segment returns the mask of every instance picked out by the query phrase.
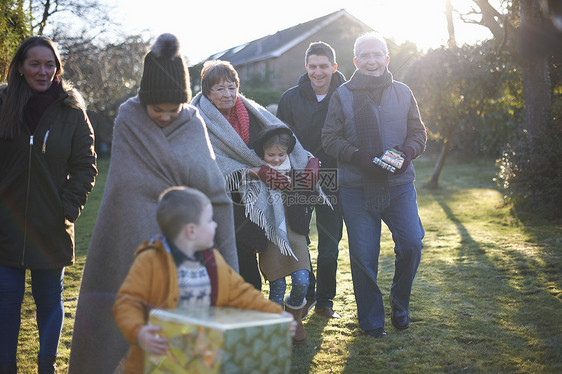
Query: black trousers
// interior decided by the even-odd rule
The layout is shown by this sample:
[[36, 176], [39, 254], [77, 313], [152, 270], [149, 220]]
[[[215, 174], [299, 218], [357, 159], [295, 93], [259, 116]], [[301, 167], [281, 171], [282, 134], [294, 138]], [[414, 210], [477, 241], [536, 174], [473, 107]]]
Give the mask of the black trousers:
[[243, 278], [247, 282], [253, 285], [256, 289], [261, 291], [262, 287], [262, 281], [260, 272], [258, 267], [257, 258], [257, 254], [248, 254], [244, 253], [244, 251], [239, 249], [238, 252], [239, 269], [239, 273]]
[[337, 264], [339, 252], [339, 243], [342, 237], [343, 225], [343, 216], [341, 206], [338, 195], [333, 211], [328, 205], [315, 205], [316, 217], [316, 225], [318, 233], [318, 243], [317, 274], [315, 279], [314, 271], [310, 272], [309, 281], [309, 288], [306, 296], [307, 300], [317, 300], [316, 307], [320, 308], [333, 307], [333, 299], [336, 294], [336, 280]]

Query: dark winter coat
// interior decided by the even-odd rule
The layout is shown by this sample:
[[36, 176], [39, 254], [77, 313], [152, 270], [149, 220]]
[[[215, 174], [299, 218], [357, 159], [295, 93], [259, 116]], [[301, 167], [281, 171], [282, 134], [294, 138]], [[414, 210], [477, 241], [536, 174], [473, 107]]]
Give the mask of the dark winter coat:
[[316, 95], [311, 85], [310, 79], [306, 73], [301, 76], [298, 81], [298, 85], [287, 90], [282, 96], [279, 103], [276, 116], [291, 128], [302, 146], [320, 160], [322, 168], [337, 168], [336, 159], [324, 152], [321, 140], [321, 133], [326, 117], [331, 96], [336, 89], [338, 87], [345, 82], [345, 76], [337, 70], [332, 76], [329, 92], [323, 100], [318, 103]]
[[[74, 263], [74, 222], [78, 217], [86, 202], [88, 193], [92, 190], [97, 172], [93, 129], [86, 114], [84, 104], [78, 92], [63, 85], [64, 91], [57, 100], [46, 109], [39, 121], [32, 136], [27, 128], [15, 139], [0, 139], [0, 265], [5, 266], [29, 268], [60, 268]], [[5, 93], [7, 85], [0, 92], [0, 107]]]

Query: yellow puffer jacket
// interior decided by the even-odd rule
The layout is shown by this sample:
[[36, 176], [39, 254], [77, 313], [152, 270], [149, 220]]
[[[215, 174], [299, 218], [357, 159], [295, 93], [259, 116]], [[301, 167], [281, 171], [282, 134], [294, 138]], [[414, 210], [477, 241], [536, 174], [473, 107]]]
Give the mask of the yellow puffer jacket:
[[[113, 309], [116, 321], [124, 336], [131, 346], [125, 365], [125, 373], [144, 373], [144, 351], [137, 345], [137, 336], [140, 328], [146, 324], [150, 310], [154, 308], [169, 309], [177, 307], [179, 298], [177, 269], [172, 255], [168, 251], [162, 241], [151, 239], [141, 244], [135, 252], [136, 258], [127, 276], [118, 293]], [[282, 313], [282, 308], [277, 304], [270, 301], [232, 269], [217, 250], [210, 249], [202, 252], [207, 270], [211, 279], [211, 305], [216, 306], [227, 306], [273, 313]]]

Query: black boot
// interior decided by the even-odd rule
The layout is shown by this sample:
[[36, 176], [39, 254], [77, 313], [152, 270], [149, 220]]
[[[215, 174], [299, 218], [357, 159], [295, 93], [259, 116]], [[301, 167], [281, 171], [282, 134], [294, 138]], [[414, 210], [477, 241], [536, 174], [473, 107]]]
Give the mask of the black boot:
[[38, 373], [41, 374], [52, 374], [56, 373], [56, 356], [49, 356], [45, 357], [39, 356], [38, 359]]
[[17, 363], [12, 363], [8, 364], [0, 364], [0, 374], [16, 374], [17, 372]]

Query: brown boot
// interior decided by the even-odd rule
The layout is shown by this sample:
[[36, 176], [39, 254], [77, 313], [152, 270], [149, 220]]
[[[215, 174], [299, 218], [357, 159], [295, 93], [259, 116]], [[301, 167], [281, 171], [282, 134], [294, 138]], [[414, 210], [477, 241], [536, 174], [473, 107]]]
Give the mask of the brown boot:
[[285, 310], [293, 315], [294, 320], [297, 322], [297, 326], [295, 335], [292, 340], [294, 345], [298, 345], [305, 344], [307, 339], [306, 332], [302, 323], [302, 313], [306, 302], [306, 298], [303, 302], [301, 306], [295, 307], [288, 304], [289, 299], [287, 296], [285, 299]]

